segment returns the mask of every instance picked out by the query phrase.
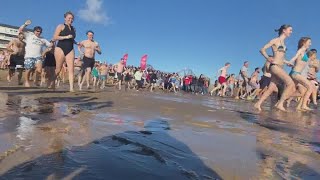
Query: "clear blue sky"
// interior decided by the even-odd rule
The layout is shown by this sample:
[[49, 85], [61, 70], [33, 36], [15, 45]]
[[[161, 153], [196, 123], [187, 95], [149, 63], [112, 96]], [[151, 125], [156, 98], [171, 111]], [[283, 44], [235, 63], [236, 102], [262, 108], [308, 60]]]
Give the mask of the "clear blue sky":
[[77, 30], [77, 41], [86, 39], [85, 33], [88, 29], [95, 31], [95, 38], [101, 45], [103, 53], [95, 58], [113, 63], [118, 61], [125, 53], [129, 53], [128, 64], [139, 65], [140, 59], [143, 54], [149, 54], [148, 63], [159, 69], [169, 71], [177, 71], [186, 67], [192, 69], [198, 74], [203, 73], [211, 77], [215, 75], [217, 70], [228, 61], [232, 63], [230, 72], [238, 73], [244, 60], [248, 60], [250, 64], [250, 71], [263, 64], [264, 60], [258, 51], [267, 41], [277, 35], [273, 30], [284, 24], [292, 24], [294, 33], [286, 42], [288, 49], [287, 58], [292, 57], [296, 50], [299, 38], [303, 36], [310, 36], [312, 40], [312, 48], [320, 48], [320, 37], [319, 14], [320, 1], [314, 0], [306, 0], [302, 1], [294, 0], [270, 0], [266, 1], [256, 0], [112, 0], [104, 0], [99, 8], [91, 5], [95, 0], [87, 0], [91, 3], [89, 12], [98, 11], [98, 15], [105, 13], [105, 17], [101, 19], [94, 17], [88, 21], [82, 17], [80, 10], [87, 9], [86, 0], [58, 0], [50, 1], [28, 0], [24, 1], [1, 1], [0, 22], [19, 26], [27, 19], [32, 19], [32, 28], [36, 25], [42, 26], [44, 30], [43, 36], [51, 40], [56, 25], [64, 22], [63, 14], [69, 9], [76, 14], [74, 25]]

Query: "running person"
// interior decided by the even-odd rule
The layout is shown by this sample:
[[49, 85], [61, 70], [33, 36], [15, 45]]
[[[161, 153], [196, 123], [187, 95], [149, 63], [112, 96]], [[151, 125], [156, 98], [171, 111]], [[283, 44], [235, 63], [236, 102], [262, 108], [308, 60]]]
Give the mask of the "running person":
[[125, 69], [124, 62], [124, 61], [122, 58], [120, 61], [116, 66], [116, 70], [118, 81], [118, 89], [121, 90], [121, 86], [123, 78], [123, 73]]
[[73, 46], [75, 42], [76, 33], [75, 29], [72, 25], [74, 18], [74, 16], [72, 12], [67, 12], [64, 14], [65, 22], [66, 23], [58, 25], [55, 31], [53, 39], [58, 42], [56, 49], [55, 47], [56, 68], [55, 72], [55, 76], [58, 76], [62, 68], [64, 62], [66, 61], [69, 75], [69, 78], [70, 92], [74, 92], [74, 60], [75, 54]]
[[[260, 90], [261, 90], [260, 94], [262, 94], [266, 91], [268, 86], [269, 86], [271, 79], [271, 74], [269, 70], [270, 62], [268, 61], [266, 61], [262, 69], [263, 75], [260, 80], [259, 82], [260, 86]], [[257, 94], [258, 96], [260, 95], [258, 94]]]
[[55, 46], [51, 46], [53, 47], [47, 49], [43, 54], [44, 62], [43, 62], [45, 73], [45, 77], [47, 80], [47, 88], [50, 89], [54, 87], [55, 80], [55, 76], [56, 62], [54, 54]]
[[[26, 69], [25, 83], [25, 87], [30, 87], [30, 75], [32, 71], [36, 71], [35, 74], [35, 83], [38, 87], [38, 81], [41, 76], [42, 70], [43, 59], [42, 56], [43, 52], [42, 51], [43, 47], [52, 47], [50, 46], [54, 45], [47, 40], [41, 37], [40, 36], [42, 32], [42, 28], [40, 26], [36, 26], [33, 30], [33, 33], [29, 32], [25, 33], [25, 39], [26, 45], [25, 49], [26, 51], [24, 59], [25, 59], [24, 65], [25, 71]], [[30, 20], [28, 20], [19, 28], [18, 33], [22, 33], [25, 28], [32, 23], [31, 22]]]
[[[239, 87], [236, 91], [236, 95], [235, 99], [239, 99], [239, 94], [241, 94], [240, 97], [242, 99], [244, 99], [245, 95], [247, 95], [248, 91], [247, 93], [248, 87], [247, 89], [249, 79], [248, 72], [249, 62], [247, 61], [245, 61], [244, 64], [240, 70], [239, 75], [238, 83]], [[245, 92], [243, 95], [243, 91]]]
[[222, 85], [223, 87], [222, 94], [220, 93], [224, 98], [227, 87], [227, 82], [226, 78], [227, 74], [227, 71], [231, 64], [229, 62], [225, 63], [225, 66], [218, 70], [220, 71], [217, 72], [220, 72], [220, 77], [219, 75], [218, 82], [219, 82], [218, 86], [212, 89], [210, 93], [211, 97], [213, 93], [214, 92], [219, 89], [220, 89]]
[[317, 59], [317, 51], [316, 49], [312, 49], [308, 52], [309, 62], [309, 70], [307, 74], [307, 76], [308, 80], [312, 83], [313, 87], [312, 96], [312, 100], [314, 105], [317, 105], [317, 92], [319, 88], [319, 85], [317, 79], [317, 72], [318, 72], [320, 67], [319, 65], [319, 61]]
[[[278, 32], [278, 37], [273, 39], [264, 46], [259, 52], [266, 58], [266, 60], [270, 62], [270, 67], [269, 67], [271, 75], [271, 81], [268, 88], [258, 101], [254, 106], [257, 110], [261, 111], [261, 105], [274, 91], [278, 91], [277, 84], [281, 81], [284, 85], [284, 89], [282, 93], [281, 97], [276, 106], [276, 108], [280, 110], [285, 111], [284, 105], [284, 101], [291, 97], [291, 96], [295, 91], [295, 85], [292, 79], [286, 72], [283, 68], [283, 64], [285, 63], [285, 55], [286, 51], [285, 40], [288, 37], [292, 34], [292, 27], [289, 25], [283, 25], [275, 32]], [[266, 50], [271, 47], [273, 52], [273, 57], [268, 56]]]
[[75, 57], [74, 66], [74, 76], [77, 78], [78, 82], [78, 86], [80, 87], [82, 79], [84, 73], [82, 68], [83, 66], [83, 60], [82, 62], [81, 57], [77, 57], [76, 59]]
[[[94, 37], [94, 32], [92, 31], [88, 31], [86, 34], [88, 39], [81, 42], [80, 43], [78, 47], [79, 52], [84, 55], [82, 61], [83, 59], [83, 70], [85, 73], [85, 77], [81, 77], [82, 81], [81, 81], [79, 89], [82, 90], [82, 87], [85, 80], [86, 80], [87, 85], [87, 89], [91, 88], [90, 87], [90, 76], [95, 64], [95, 52], [98, 52], [98, 54], [101, 54], [101, 50], [98, 43], [93, 39]], [[80, 49], [83, 48], [84, 48], [84, 52]]]
[[[248, 84], [251, 87], [248, 89], [248, 93], [251, 94], [247, 96], [247, 100], [253, 100], [260, 91], [260, 87], [258, 79], [259, 79], [260, 68], [258, 67], [256, 67], [254, 72], [253, 72], [251, 76]], [[253, 89], [253, 93], [252, 91]]]
[[26, 44], [24, 41], [24, 34], [20, 32], [17, 39], [12, 39], [7, 46], [8, 53], [10, 54], [8, 60], [8, 65], [9, 69], [7, 78], [8, 82], [9, 83], [10, 83], [13, 76], [16, 68], [18, 71], [18, 85], [22, 85], [23, 84], [21, 81], [24, 62], [25, 48]]
[[306, 90], [302, 95], [302, 103], [300, 108], [300, 102], [298, 108], [297, 106], [297, 110], [305, 110], [309, 111], [312, 110], [307, 105], [307, 103], [311, 95], [313, 88], [313, 87], [310, 81], [304, 76], [301, 73], [306, 66], [307, 66], [309, 62], [309, 58], [307, 54], [307, 50], [311, 45], [311, 39], [308, 37], [304, 37], [299, 40], [298, 46], [298, 50], [295, 56], [291, 59], [289, 63], [290, 65], [294, 64], [294, 65], [289, 75], [291, 76], [294, 81], [300, 84], [306, 88]]

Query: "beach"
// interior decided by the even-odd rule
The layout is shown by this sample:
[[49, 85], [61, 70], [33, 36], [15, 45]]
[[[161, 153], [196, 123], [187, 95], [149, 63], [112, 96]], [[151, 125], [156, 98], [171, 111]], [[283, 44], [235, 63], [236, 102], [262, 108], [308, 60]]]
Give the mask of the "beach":
[[147, 91], [117, 91], [113, 86], [101, 91], [86, 90], [81, 92], [69, 93], [67, 83], [55, 91], [38, 88], [26, 88], [12, 84], [8, 86], [5, 80], [5, 71], [1, 71], [0, 106], [1, 111], [0, 124], [0, 179], [184, 179], [320, 179], [320, 128], [319, 109], [311, 113], [296, 112], [291, 108], [289, 113], [272, 110], [273, 103], [269, 100], [263, 108], [263, 112], [259, 113], [253, 110], [253, 102], [228, 98], [212, 97], [180, 93], [174, 94], [159, 92], [151, 93]]

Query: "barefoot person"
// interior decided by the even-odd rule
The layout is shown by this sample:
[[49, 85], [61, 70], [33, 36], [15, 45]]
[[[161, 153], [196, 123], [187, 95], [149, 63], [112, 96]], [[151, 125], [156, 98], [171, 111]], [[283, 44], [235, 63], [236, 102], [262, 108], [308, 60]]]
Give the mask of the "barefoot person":
[[260, 80], [259, 82], [260, 86], [260, 90], [261, 90], [259, 94], [256, 95], [259, 96], [259, 95], [264, 93], [267, 89], [270, 83], [271, 79], [271, 74], [269, 70], [270, 62], [268, 61], [266, 61], [262, 69], [263, 75]]
[[[32, 71], [36, 71], [35, 74], [35, 83], [38, 87], [38, 81], [41, 76], [42, 70], [42, 66], [43, 62], [42, 53], [44, 47], [51, 47], [52, 45], [49, 41], [41, 37], [40, 36], [42, 32], [42, 28], [40, 26], [36, 26], [35, 28], [34, 26], [33, 32], [29, 32], [25, 33], [25, 40], [26, 44], [25, 51], [26, 49], [24, 67], [26, 71], [25, 81], [25, 85], [26, 87], [30, 87], [30, 83], [29, 78], [30, 80], [30, 74]], [[19, 33], [22, 33], [25, 28], [32, 23], [28, 20], [18, 29]]]
[[[270, 62], [270, 72], [272, 76], [271, 81], [268, 88], [257, 103], [254, 106], [256, 109], [261, 110], [261, 105], [274, 91], [278, 91], [277, 84], [281, 83], [284, 84], [284, 89], [282, 93], [281, 97], [276, 106], [276, 108], [280, 110], [285, 111], [284, 106], [284, 101], [291, 97], [291, 96], [295, 91], [295, 85], [292, 79], [286, 72], [283, 68], [285, 58], [286, 48], [284, 40], [291, 35], [292, 31], [292, 27], [289, 25], [282, 25], [277, 31], [279, 36], [273, 39], [264, 46], [260, 51], [262, 55], [266, 58], [266, 60]], [[273, 57], [268, 56], [266, 50], [271, 47], [273, 52]]]
[[297, 110], [312, 110], [307, 105], [307, 103], [311, 95], [313, 88], [313, 87], [310, 81], [304, 76], [301, 73], [308, 64], [309, 62], [309, 58], [306, 52], [311, 45], [311, 39], [308, 37], [304, 37], [299, 40], [298, 46], [298, 50], [296, 54], [289, 62], [289, 64], [294, 64], [294, 65], [289, 75], [290, 75], [295, 82], [299, 84], [300, 84], [306, 88], [306, 90], [302, 95], [302, 102], [301, 107], [297, 106]]
[[22, 69], [24, 64], [25, 48], [26, 44], [24, 41], [24, 35], [23, 33], [19, 33], [18, 38], [16, 39], [11, 40], [7, 46], [7, 50], [10, 55], [9, 54], [8, 64], [9, 70], [7, 79], [9, 84], [14, 74], [16, 69], [17, 69], [18, 73], [18, 84], [21, 85], [22, 85], [21, 79], [22, 79]]
[[100, 67], [99, 72], [100, 70], [100, 79], [102, 82], [102, 84], [100, 88], [103, 89], [105, 88], [106, 84], [107, 77], [108, 73], [108, 67], [106, 63], [103, 63]]
[[[247, 100], [253, 100], [260, 91], [259, 77], [260, 69], [261, 68], [257, 67], [250, 77], [248, 85], [250, 86], [248, 90], [248, 93], [251, 94], [247, 96]], [[252, 91], [253, 89], [253, 93]]]
[[244, 64], [240, 70], [239, 75], [239, 87], [236, 91], [236, 95], [235, 99], [239, 99], [239, 95], [241, 99], [244, 99], [248, 92], [246, 91], [249, 89], [247, 89], [249, 78], [248, 72], [249, 62], [247, 61], [245, 61]]
[[74, 16], [72, 12], [65, 12], [64, 17], [65, 23], [63, 24], [58, 25], [55, 31], [53, 39], [58, 42], [57, 46], [55, 49], [56, 67], [55, 76], [59, 75], [60, 72], [65, 61], [67, 62], [67, 66], [69, 75], [69, 78], [70, 92], [74, 92], [74, 56], [75, 58], [74, 46], [76, 34], [74, 27], [72, 25], [74, 18]]
[[120, 61], [116, 66], [116, 70], [118, 81], [117, 86], [118, 84], [118, 89], [121, 90], [121, 86], [123, 78], [123, 73], [125, 69], [124, 62], [124, 61], [122, 58]]
[[78, 82], [79, 89], [81, 84], [82, 78], [84, 74], [82, 67], [83, 67], [83, 61], [79, 58], [81, 57], [77, 57], [76, 59], [75, 57], [74, 66], [74, 74], [78, 81]]
[[47, 88], [50, 89], [54, 87], [55, 80], [55, 76], [56, 62], [54, 55], [55, 46], [53, 46], [49, 48], [43, 53], [44, 62], [43, 62], [45, 73], [45, 77], [47, 80]]
[[314, 105], [317, 105], [317, 92], [319, 88], [319, 84], [317, 78], [317, 72], [318, 72], [320, 67], [319, 66], [319, 62], [317, 59], [317, 50], [315, 49], [311, 49], [307, 54], [309, 58], [309, 64], [306, 66], [305, 71], [307, 72], [303, 73], [302, 73], [311, 83], [313, 87], [312, 93], [311, 96], [312, 101]]
[[[88, 39], [81, 42], [78, 47], [79, 52], [84, 55], [82, 61], [83, 59], [83, 70], [85, 73], [85, 77], [83, 77], [80, 85], [79, 89], [82, 90], [83, 83], [86, 81], [88, 90], [90, 87], [90, 76], [95, 64], [95, 52], [98, 52], [96, 53], [101, 54], [101, 50], [98, 43], [93, 39], [94, 37], [94, 32], [92, 31], [88, 31], [86, 34]], [[83, 52], [81, 48], [85, 49], [84, 50], [84, 52]]]
[[227, 71], [231, 64], [229, 62], [225, 63], [225, 66], [220, 69], [219, 68], [220, 75], [218, 79], [219, 84], [218, 85], [218, 86], [211, 90], [210, 95], [214, 94], [212, 93], [214, 92], [222, 87], [223, 87], [223, 88], [221, 96], [225, 97], [225, 93], [227, 88], [227, 82], [226, 78], [227, 74]]

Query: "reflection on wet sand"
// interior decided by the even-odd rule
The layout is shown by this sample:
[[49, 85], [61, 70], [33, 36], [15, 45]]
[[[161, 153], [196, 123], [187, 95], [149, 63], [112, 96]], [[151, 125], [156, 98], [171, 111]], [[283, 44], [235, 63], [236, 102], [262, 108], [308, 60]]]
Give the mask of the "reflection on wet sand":
[[66, 97], [55, 94], [46, 94], [50, 97], [25, 94], [19, 95], [0, 93], [0, 109], [2, 113], [0, 117], [0, 179], [129, 179], [140, 179], [144, 177], [148, 179], [320, 179], [320, 129], [319, 112], [311, 113], [284, 113], [277, 111], [268, 111], [258, 114], [251, 109], [252, 103], [220, 98], [187, 97], [160, 95], [154, 97], [147, 95], [143, 98], [136, 94], [127, 94], [123, 97], [105, 94], [94, 94], [90, 97], [83, 94], [76, 96]]

